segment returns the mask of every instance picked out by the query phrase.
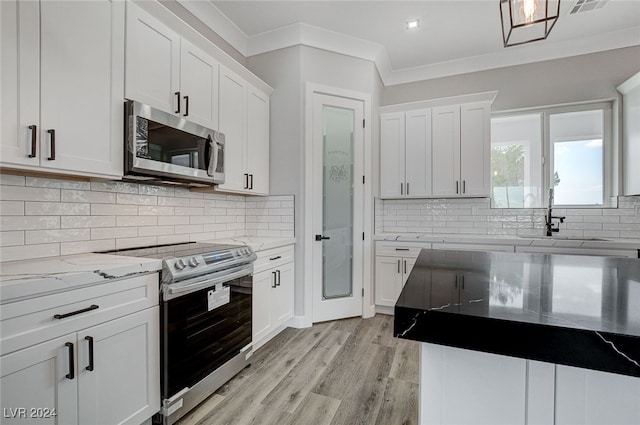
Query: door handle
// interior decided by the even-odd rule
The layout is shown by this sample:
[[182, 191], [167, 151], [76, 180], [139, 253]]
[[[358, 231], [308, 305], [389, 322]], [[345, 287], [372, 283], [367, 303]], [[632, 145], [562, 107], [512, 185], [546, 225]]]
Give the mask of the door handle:
[[74, 366], [75, 362], [74, 357], [74, 344], [69, 342], [65, 343], [65, 345], [68, 349], [69, 357], [69, 373], [64, 376], [68, 379], [73, 380], [75, 376], [74, 371]]
[[46, 131], [50, 134], [51, 142], [51, 148], [50, 155], [48, 158], [48, 160], [55, 160], [55, 129], [51, 129]]
[[184, 96], [185, 104], [185, 113], [182, 115], [185, 116], [185, 117], [189, 115], [189, 96]]
[[88, 341], [89, 359], [89, 364], [85, 369], [88, 371], [93, 371], [94, 369], [94, 341], [93, 337], [89, 336], [84, 337], [86, 338], [84, 339]]
[[177, 101], [177, 110], [174, 111], [176, 112], [174, 113], [179, 114], [181, 110], [180, 108], [181, 100], [181, 96], [180, 91], [178, 91], [174, 93], [176, 97]]
[[31, 125], [28, 127], [31, 131], [31, 153], [27, 157], [32, 158], [36, 157], [37, 139], [37, 125]]
[[244, 175], [245, 179], [245, 185], [244, 189], [249, 189], [249, 174], [245, 173]]
[[280, 270], [276, 270], [277, 277], [277, 281], [276, 286], [280, 286], [281, 280], [281, 274]]
[[250, 181], [249, 188], [249, 189], [253, 189], [253, 174], [249, 174]]
[[271, 286], [272, 288], [276, 288], [277, 284], [276, 286], [276, 273], [274, 270], [272, 273], [272, 284]]
[[325, 236], [317, 234], [315, 236], [315, 240], [318, 241], [324, 240], [328, 240], [331, 238], [326, 236]]

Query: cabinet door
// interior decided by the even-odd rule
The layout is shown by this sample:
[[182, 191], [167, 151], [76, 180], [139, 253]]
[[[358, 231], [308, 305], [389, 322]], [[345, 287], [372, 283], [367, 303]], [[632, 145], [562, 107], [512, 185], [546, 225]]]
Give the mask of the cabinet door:
[[269, 97], [255, 88], [249, 86], [248, 90], [247, 109], [247, 167], [246, 171], [249, 175], [249, 192], [253, 194], [268, 195], [269, 189], [269, 133], [270, 129], [269, 124]]
[[[137, 425], [149, 418], [160, 409], [159, 307], [154, 307], [84, 330], [78, 334], [78, 375], [79, 419], [81, 424], [128, 424]], [[90, 349], [93, 344], [93, 359]]]
[[640, 424], [640, 379], [633, 377], [560, 365], [556, 365], [555, 424], [560, 425], [632, 424]]
[[420, 423], [427, 424], [459, 425], [463, 424], [510, 425], [525, 424], [526, 371], [526, 360], [522, 359], [448, 347], [422, 343], [420, 363], [421, 367], [420, 396]]
[[179, 90], [180, 36], [168, 27], [131, 2], [127, 2], [126, 45], [126, 77], [125, 98], [135, 100], [169, 113], [176, 113], [178, 105], [176, 94]]
[[252, 339], [255, 350], [257, 344], [265, 337], [269, 334], [272, 329], [272, 318], [271, 292], [275, 285], [275, 276], [271, 270], [253, 274], [252, 303]]
[[[5, 0], [0, 2], [0, 50], [2, 69], [0, 73], [1, 112], [0, 131], [0, 160], [5, 164], [39, 165], [39, 134], [29, 126], [39, 127], [40, 50], [39, 2], [33, 1]], [[35, 156], [30, 157], [32, 146], [32, 133], [36, 132]]]
[[272, 326], [277, 327], [287, 322], [293, 315], [294, 299], [294, 263], [288, 263], [276, 269], [276, 288], [272, 290], [272, 303], [274, 307], [272, 311]]
[[405, 191], [405, 117], [404, 113], [393, 113], [380, 115], [380, 187], [381, 197], [398, 197], [404, 195]]
[[432, 108], [432, 176], [433, 196], [448, 196], [460, 194], [460, 108], [458, 104], [451, 106]]
[[[1, 401], [3, 414], [2, 423], [7, 425], [12, 424], [78, 424], [77, 386], [78, 380], [76, 361], [71, 362], [70, 354], [77, 360], [76, 333], [52, 340], [3, 356], [0, 360], [0, 391], [2, 395]], [[56, 416], [46, 417], [33, 416], [29, 408], [38, 408], [47, 409], [51, 413], [53, 409]], [[70, 372], [74, 372], [72, 378], [66, 377]], [[66, 346], [67, 342], [74, 345]], [[26, 407], [25, 411], [18, 410]]]
[[399, 295], [402, 289], [403, 282], [402, 277], [403, 258], [376, 256], [375, 301], [376, 305], [388, 306], [393, 307], [397, 301]]
[[402, 261], [402, 273], [403, 271], [402, 280], [402, 286], [403, 288], [407, 281], [412, 269], [416, 262], [416, 258], [403, 258]]
[[220, 65], [219, 129], [225, 136], [225, 183], [219, 186], [220, 190], [245, 191], [248, 187], [248, 179], [245, 175], [246, 171], [245, 157], [246, 141], [245, 127], [246, 117], [246, 82], [234, 73]]
[[41, 123], [40, 130], [41, 148], [40, 159], [42, 167], [109, 175], [117, 177], [122, 175], [123, 126], [124, 48], [124, 3], [120, 1], [101, 0], [86, 2], [41, 2]]
[[219, 63], [214, 59], [182, 38], [181, 42], [180, 73], [181, 115], [189, 120], [211, 129], [218, 129], [218, 105]]
[[432, 150], [431, 135], [431, 109], [426, 109], [406, 112], [405, 117], [405, 144], [406, 148], [405, 159], [405, 171], [406, 181], [405, 194], [409, 196], [422, 197], [431, 196], [432, 190], [432, 180], [431, 171], [432, 161], [431, 154]]
[[490, 190], [490, 109], [488, 103], [483, 102], [472, 104], [461, 104], [460, 117], [460, 176], [462, 182], [461, 193], [465, 195], [489, 196]]

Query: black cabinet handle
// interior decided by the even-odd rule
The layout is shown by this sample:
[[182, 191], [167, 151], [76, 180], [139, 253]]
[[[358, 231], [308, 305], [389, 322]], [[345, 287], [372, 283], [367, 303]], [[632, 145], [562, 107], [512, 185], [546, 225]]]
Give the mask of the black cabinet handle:
[[244, 189], [249, 189], [249, 174], [245, 173], [244, 175], [245, 179], [245, 184]]
[[405, 259], [404, 261], [404, 272], [406, 275], [407, 271], [407, 263]]
[[277, 277], [277, 281], [276, 286], [280, 286], [281, 280], [281, 274], [280, 270], [276, 270]]
[[184, 96], [185, 104], [185, 112], [183, 116], [185, 116], [185, 117], [189, 115], [189, 96]]
[[466, 193], [466, 180], [463, 180], [462, 185], [462, 193]]
[[276, 273], [274, 270], [272, 273], [272, 283], [271, 287], [274, 288], [276, 288]]
[[84, 339], [88, 341], [89, 357], [89, 364], [85, 369], [88, 371], [93, 371], [94, 369], [94, 341], [93, 337], [89, 336], [84, 337], [86, 338]]
[[459, 181], [456, 180], [456, 194], [460, 193], [459, 192]]
[[50, 134], [51, 143], [50, 154], [50, 156], [46, 159], [51, 160], [55, 160], [55, 129], [50, 129], [46, 131]]
[[315, 241], [328, 240], [331, 238], [326, 236], [316, 234], [315, 237]]
[[249, 174], [250, 179], [250, 183], [249, 187], [250, 185], [249, 189], [253, 189], [253, 174]]
[[177, 110], [175, 110], [175, 113], [178, 114], [180, 113], [181, 109], [180, 110], [181, 96], [180, 91], [178, 91], [174, 93], [176, 97], [177, 103]]
[[397, 260], [397, 264], [398, 268], [397, 271], [398, 273], [402, 272], [400, 270], [400, 266], [401, 260]]
[[31, 153], [27, 157], [32, 158], [36, 157], [37, 139], [37, 125], [31, 125], [28, 127], [31, 131]]
[[72, 380], [75, 378], [74, 369], [75, 360], [74, 359], [74, 344], [69, 342], [67, 342], [64, 346], [68, 347], [69, 359], [69, 373], [65, 375], [66, 378]]
[[268, 259], [271, 261], [276, 260], [282, 258], [281, 256], [278, 256], [274, 257]]
[[464, 275], [462, 275], [461, 278], [461, 285], [463, 291], [465, 288], [465, 282]]
[[395, 248], [396, 251], [409, 251], [409, 248]]
[[403, 183], [400, 184], [401, 188], [401, 195], [405, 194], [403, 192]]
[[409, 182], [407, 182], [406, 185], [406, 194], [409, 195], [410, 193], [410, 189]]
[[55, 319], [63, 319], [72, 316], [80, 314], [93, 310], [100, 308], [98, 307], [100, 306], [94, 304], [89, 307], [83, 309], [68, 313], [62, 314], [56, 314], [52, 317]]

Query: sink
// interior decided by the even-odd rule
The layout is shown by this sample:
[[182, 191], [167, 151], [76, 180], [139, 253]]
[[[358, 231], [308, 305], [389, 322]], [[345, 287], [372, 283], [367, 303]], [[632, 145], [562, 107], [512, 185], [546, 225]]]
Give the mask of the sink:
[[539, 239], [560, 240], [564, 240], [585, 241], [607, 241], [608, 239], [599, 238], [591, 237], [567, 236], [551, 236], [529, 235], [519, 235], [518, 237], [522, 238], [531, 239]]

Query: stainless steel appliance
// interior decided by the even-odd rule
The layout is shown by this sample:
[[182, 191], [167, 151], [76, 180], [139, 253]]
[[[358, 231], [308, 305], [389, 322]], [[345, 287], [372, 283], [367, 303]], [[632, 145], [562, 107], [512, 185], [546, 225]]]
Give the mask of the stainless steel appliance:
[[223, 134], [191, 122], [177, 115], [167, 113], [135, 101], [127, 100], [125, 104], [126, 119], [125, 126], [125, 179], [140, 181], [167, 183], [184, 183], [196, 186], [203, 186], [225, 183], [224, 154], [225, 139]]
[[251, 353], [252, 327], [252, 282], [253, 264], [257, 255], [247, 246], [224, 245], [203, 243], [178, 244], [111, 251], [110, 254], [163, 259], [160, 293], [161, 363], [161, 414], [154, 419], [154, 423], [172, 424], [209, 396], [218, 388], [249, 364], [248, 357]]

